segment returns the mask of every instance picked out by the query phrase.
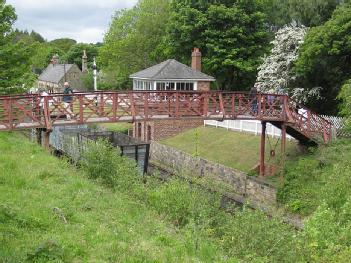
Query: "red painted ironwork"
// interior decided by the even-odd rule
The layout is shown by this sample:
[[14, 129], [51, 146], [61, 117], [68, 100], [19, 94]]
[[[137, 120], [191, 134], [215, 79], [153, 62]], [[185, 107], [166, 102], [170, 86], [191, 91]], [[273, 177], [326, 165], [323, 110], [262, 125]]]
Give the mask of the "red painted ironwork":
[[62, 102], [63, 94], [50, 94], [46, 96], [41, 96], [36, 94], [7, 96], [0, 97], [0, 130], [11, 130], [35, 128], [45, 128], [50, 130], [53, 126], [91, 123], [126, 122], [169, 119], [183, 119], [187, 118], [220, 120], [229, 119], [255, 119], [267, 122], [278, 122], [285, 123], [289, 126], [308, 138], [314, 140], [330, 141], [332, 134], [332, 125], [326, 120], [308, 109], [298, 105], [284, 95], [268, 94], [251, 94], [240, 92], [214, 91], [205, 92], [157, 91], [128, 91], [124, 92], [109, 92], [77, 93], [71, 94], [72, 101], [69, 107]]

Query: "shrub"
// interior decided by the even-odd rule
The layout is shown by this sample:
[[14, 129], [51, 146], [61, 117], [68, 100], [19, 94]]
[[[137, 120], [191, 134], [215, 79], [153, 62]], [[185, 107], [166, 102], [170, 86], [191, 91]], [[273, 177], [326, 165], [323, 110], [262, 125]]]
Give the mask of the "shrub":
[[121, 189], [129, 190], [135, 186], [139, 182], [140, 176], [138, 175], [138, 171], [136, 167], [136, 163], [120, 155], [120, 151], [107, 142], [108, 141], [100, 140], [96, 142], [90, 142], [82, 155], [81, 164], [83, 168], [86, 172], [90, 178], [97, 179], [101, 179], [103, 183], [111, 187], [115, 187]]
[[211, 216], [219, 212], [219, 208], [215, 208], [215, 204], [220, 202], [219, 201], [218, 197], [200, 190], [198, 186], [189, 184], [190, 183], [176, 179], [172, 179], [149, 191], [148, 196], [148, 203], [155, 208], [158, 212], [166, 215], [176, 226], [184, 226], [193, 220], [197, 225], [210, 223], [207, 220], [211, 219]]
[[27, 254], [27, 262], [50, 262], [48, 261], [55, 262], [65, 262], [65, 252], [64, 250], [56, 241], [52, 240], [47, 240], [43, 242], [34, 250], [36, 251]]

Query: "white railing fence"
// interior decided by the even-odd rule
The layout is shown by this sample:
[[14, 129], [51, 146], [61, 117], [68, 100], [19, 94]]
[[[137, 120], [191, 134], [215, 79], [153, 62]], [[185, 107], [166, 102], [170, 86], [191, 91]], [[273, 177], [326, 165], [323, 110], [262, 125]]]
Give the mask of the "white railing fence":
[[[260, 121], [254, 120], [227, 120], [221, 121], [209, 120], [205, 120], [204, 122], [204, 126], [213, 126], [217, 128], [220, 127], [220, 128], [224, 128], [228, 130], [233, 130], [243, 132], [253, 133], [253, 134], [257, 135], [261, 134], [262, 126]], [[278, 128], [269, 123], [267, 123], [267, 131], [266, 129], [267, 135], [274, 137], [281, 137], [281, 130]], [[288, 138], [290, 140], [294, 138], [288, 135], [287, 136], [287, 140]]]

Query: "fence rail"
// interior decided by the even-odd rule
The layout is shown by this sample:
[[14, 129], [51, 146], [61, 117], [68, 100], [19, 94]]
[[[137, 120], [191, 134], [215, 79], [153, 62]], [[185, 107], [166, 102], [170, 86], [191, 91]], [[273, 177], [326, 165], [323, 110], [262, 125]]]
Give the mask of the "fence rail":
[[[204, 123], [205, 126], [212, 126], [218, 128], [218, 127], [227, 129], [228, 130], [233, 130], [243, 132], [253, 133], [253, 134], [257, 135], [261, 134], [262, 126], [260, 121], [252, 120], [227, 120], [221, 121], [209, 120], [205, 120]], [[281, 130], [273, 125], [269, 123], [267, 123], [267, 129], [266, 131], [267, 135], [274, 137], [281, 137]], [[294, 138], [288, 135], [287, 134], [287, 139], [291, 140]]]

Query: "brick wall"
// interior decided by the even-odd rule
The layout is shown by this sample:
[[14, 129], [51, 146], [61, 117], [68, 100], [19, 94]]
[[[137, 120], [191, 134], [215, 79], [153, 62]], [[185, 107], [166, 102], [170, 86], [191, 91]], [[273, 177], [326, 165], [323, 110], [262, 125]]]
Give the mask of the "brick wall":
[[187, 120], [163, 120], [143, 122], [135, 122], [133, 125], [133, 137], [140, 138], [141, 140], [148, 141], [149, 139], [157, 141], [174, 136], [187, 130], [195, 128], [203, 125], [203, 120], [185, 119]]
[[209, 91], [210, 89], [210, 82], [208, 81], [199, 81], [197, 85], [198, 85], [197, 88], [198, 91]]

